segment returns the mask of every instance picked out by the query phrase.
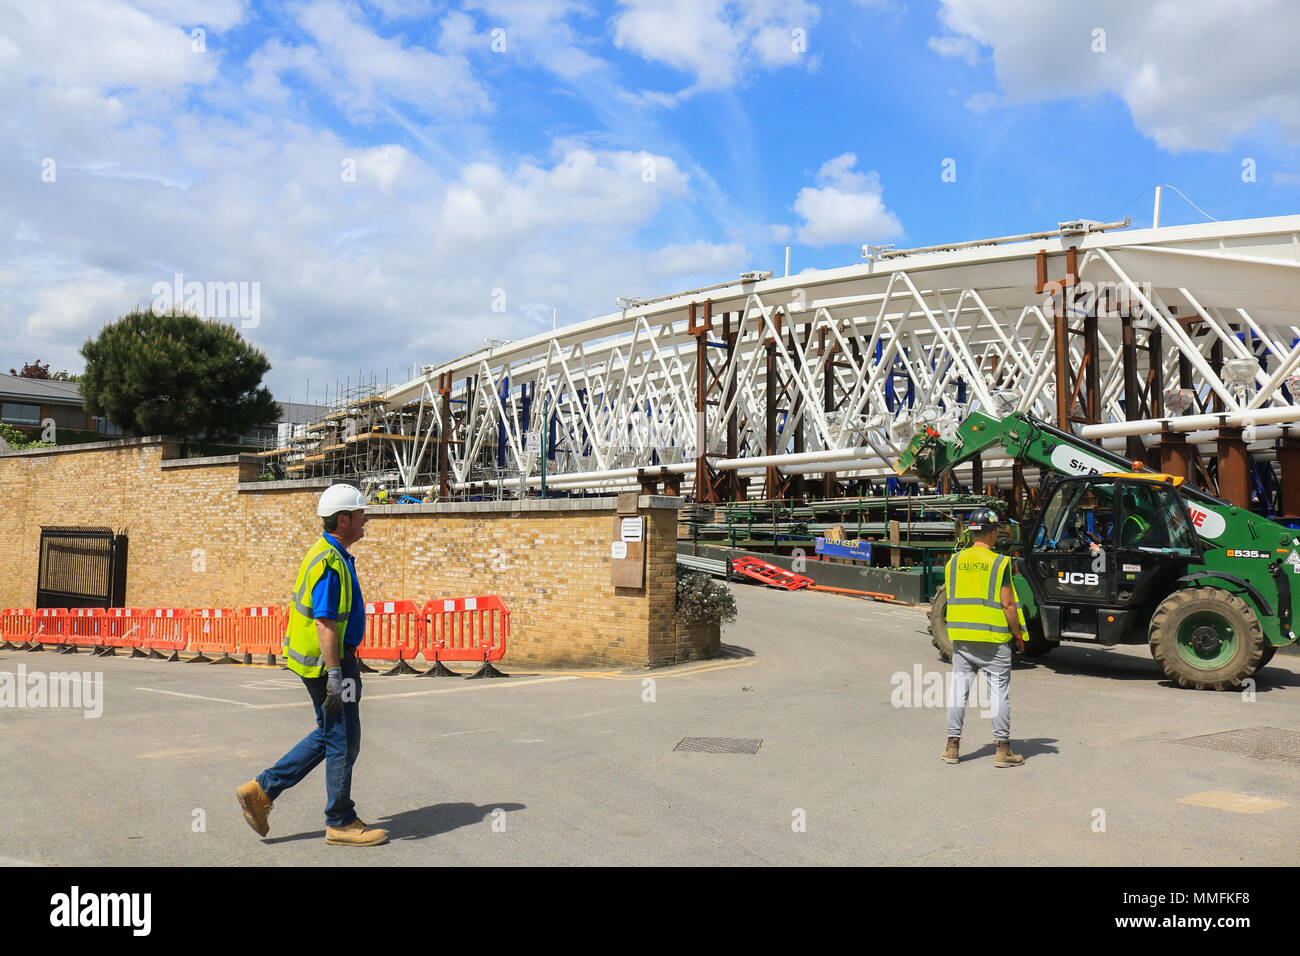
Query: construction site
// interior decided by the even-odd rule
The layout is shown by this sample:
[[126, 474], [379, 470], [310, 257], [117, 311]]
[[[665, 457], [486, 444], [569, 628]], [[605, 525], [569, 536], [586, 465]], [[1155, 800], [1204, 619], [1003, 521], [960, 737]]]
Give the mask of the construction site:
[[[652, 299], [621, 299], [616, 312], [426, 367], [406, 383], [383, 384], [374, 376], [338, 387], [317, 421], [282, 428], [275, 447], [263, 450], [267, 473], [277, 478], [326, 477], [353, 480], [367, 493], [429, 501], [532, 498], [633, 490], [681, 493], [698, 503], [869, 498], [923, 491], [899, 481], [891, 466], [919, 429], [951, 430], [971, 411], [1027, 413], [1268, 516], [1300, 517], [1300, 443], [1290, 432], [1300, 421], [1300, 303], [1295, 295], [1300, 268], [1300, 215], [1275, 218], [1141, 229], [1080, 219], [1041, 233], [906, 250], [866, 246], [861, 264], [782, 277], [761, 273]], [[1013, 500], [1026, 496], [1037, 475], [992, 458], [945, 477], [938, 491], [1005, 491]]]
[[403, 503], [579, 497], [629, 491], [687, 496], [681, 537], [693, 542], [786, 555], [829, 534], [845, 533], [889, 544], [889, 565], [929, 566], [928, 551], [950, 549], [959, 515], [995, 496], [1018, 518], [1032, 501], [1042, 477], [1033, 465], [994, 453], [923, 482], [892, 467], [914, 436], [928, 429], [949, 438], [974, 410], [999, 418], [1016, 412], [1061, 427], [1110, 452], [1269, 518], [1300, 519], [1300, 327], [1300, 215], [1130, 230], [1128, 222], [1070, 221], [1043, 232], [912, 249], [866, 246], [860, 264], [783, 276], [760, 273], [650, 299], [620, 298], [617, 311], [518, 341], [490, 340], [482, 350], [432, 366], [398, 385], [363, 374], [337, 385], [315, 422], [281, 426], [275, 446], [262, 451], [264, 479], [325, 477], [353, 482], [376, 503]]

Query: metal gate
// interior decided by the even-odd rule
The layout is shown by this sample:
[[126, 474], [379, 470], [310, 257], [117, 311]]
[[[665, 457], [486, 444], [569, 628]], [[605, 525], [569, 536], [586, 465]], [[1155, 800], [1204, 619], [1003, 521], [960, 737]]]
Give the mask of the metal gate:
[[106, 527], [41, 527], [36, 607], [122, 607], [125, 593], [127, 558], [127, 536]]

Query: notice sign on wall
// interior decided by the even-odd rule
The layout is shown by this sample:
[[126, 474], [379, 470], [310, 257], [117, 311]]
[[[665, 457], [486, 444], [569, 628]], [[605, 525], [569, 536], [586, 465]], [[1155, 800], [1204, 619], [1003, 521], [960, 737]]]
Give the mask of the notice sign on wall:
[[611, 546], [612, 583], [615, 587], [642, 588], [644, 583], [645, 553], [645, 520], [643, 516], [623, 514], [613, 518], [613, 539]]

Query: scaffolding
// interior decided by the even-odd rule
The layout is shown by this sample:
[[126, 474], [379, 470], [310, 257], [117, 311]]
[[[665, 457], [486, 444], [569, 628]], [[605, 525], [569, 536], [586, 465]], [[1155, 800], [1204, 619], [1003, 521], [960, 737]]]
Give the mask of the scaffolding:
[[305, 421], [279, 423], [276, 437], [257, 453], [263, 460], [263, 475], [275, 479], [329, 478], [356, 485], [370, 501], [423, 500], [404, 492], [421, 476], [411, 470], [411, 446], [418, 442], [419, 402], [391, 407], [382, 396], [391, 386], [386, 374], [382, 383], [376, 374], [359, 372], [356, 379], [337, 380], [332, 391], [327, 387], [325, 402]]

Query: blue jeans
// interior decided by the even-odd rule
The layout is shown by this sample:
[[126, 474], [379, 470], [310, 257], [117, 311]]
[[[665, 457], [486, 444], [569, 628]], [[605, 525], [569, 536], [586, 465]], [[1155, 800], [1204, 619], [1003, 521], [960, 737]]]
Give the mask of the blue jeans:
[[[326, 713], [323, 706], [326, 695], [327, 677], [303, 678], [315, 710], [317, 727], [272, 767], [258, 776], [257, 781], [270, 799], [274, 800], [285, 790], [294, 786], [307, 776], [322, 760], [326, 760], [326, 783], [328, 799], [325, 811], [327, 827], [345, 827], [358, 817], [350, 793], [353, 766], [359, 753], [361, 740], [359, 709], [361, 686], [359, 666], [353, 648], [347, 647], [340, 663], [344, 682], [344, 702], [335, 714]], [[348, 680], [354, 681], [355, 694], [348, 694]]]

